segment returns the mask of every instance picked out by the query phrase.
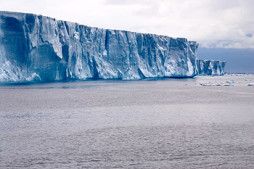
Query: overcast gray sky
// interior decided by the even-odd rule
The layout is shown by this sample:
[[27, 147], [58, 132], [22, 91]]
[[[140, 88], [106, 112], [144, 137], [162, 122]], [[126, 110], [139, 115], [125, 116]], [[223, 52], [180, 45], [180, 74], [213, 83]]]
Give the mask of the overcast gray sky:
[[166, 35], [173, 37], [185, 37], [189, 40], [193, 40], [197, 41], [204, 47], [246, 48], [254, 48], [254, 0], [0, 0], [0, 10], [7, 11], [11, 11], [26, 12], [45, 15], [58, 19], [76, 22], [86, 25], [104, 28], [118, 29], [138, 32], [159, 34]]

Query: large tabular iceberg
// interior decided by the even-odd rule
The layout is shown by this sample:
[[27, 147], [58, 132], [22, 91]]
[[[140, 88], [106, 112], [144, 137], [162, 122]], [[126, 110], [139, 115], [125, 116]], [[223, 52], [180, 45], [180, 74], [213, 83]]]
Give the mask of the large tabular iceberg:
[[139, 79], [150, 77], [192, 77], [198, 74], [197, 59], [195, 54], [198, 47], [198, 43], [182, 38], [175, 39], [170, 37], [151, 34], [145, 34], [126, 31], [102, 29], [85, 26], [70, 22], [57, 20], [52, 18], [39, 15], [9, 12], [0, 12], [0, 82], [21, 81], [34, 81], [32, 80], [47, 81], [65, 80], [76, 79]]

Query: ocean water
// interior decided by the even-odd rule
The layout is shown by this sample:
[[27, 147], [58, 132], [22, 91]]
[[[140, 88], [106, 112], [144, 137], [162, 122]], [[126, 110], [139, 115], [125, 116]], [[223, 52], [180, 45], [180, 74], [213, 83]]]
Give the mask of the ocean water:
[[189, 168], [227, 168], [235, 168], [254, 169], [254, 75], [227, 75], [218, 77], [208, 77], [202, 76], [191, 79], [168, 79], [133, 81], [92, 81], [59, 83], [0, 85], [0, 168], [6, 169], [11, 168], [62, 168], [153, 168], [178, 168], [182, 169]]

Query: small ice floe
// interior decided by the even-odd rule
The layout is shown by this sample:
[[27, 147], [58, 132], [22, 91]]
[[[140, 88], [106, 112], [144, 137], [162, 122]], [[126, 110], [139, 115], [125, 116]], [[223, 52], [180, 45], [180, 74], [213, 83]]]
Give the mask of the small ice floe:
[[209, 82], [210, 83], [200, 83], [201, 86], [215, 86], [215, 85]]
[[254, 86], [254, 83], [249, 83], [248, 86]]
[[235, 84], [234, 80], [229, 80], [231, 81], [225, 81], [227, 82], [223, 85], [226, 86], [234, 86], [234, 82]]

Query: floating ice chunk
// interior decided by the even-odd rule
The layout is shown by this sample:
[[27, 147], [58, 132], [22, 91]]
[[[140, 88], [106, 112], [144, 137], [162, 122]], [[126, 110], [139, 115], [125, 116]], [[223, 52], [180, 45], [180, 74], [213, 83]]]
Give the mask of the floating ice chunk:
[[233, 81], [235, 80], [229, 80], [231, 81], [226, 81], [226, 84], [223, 86], [233, 86], [235, 82]]
[[207, 83], [200, 83], [201, 86], [215, 86], [217, 85], [210, 82]]

